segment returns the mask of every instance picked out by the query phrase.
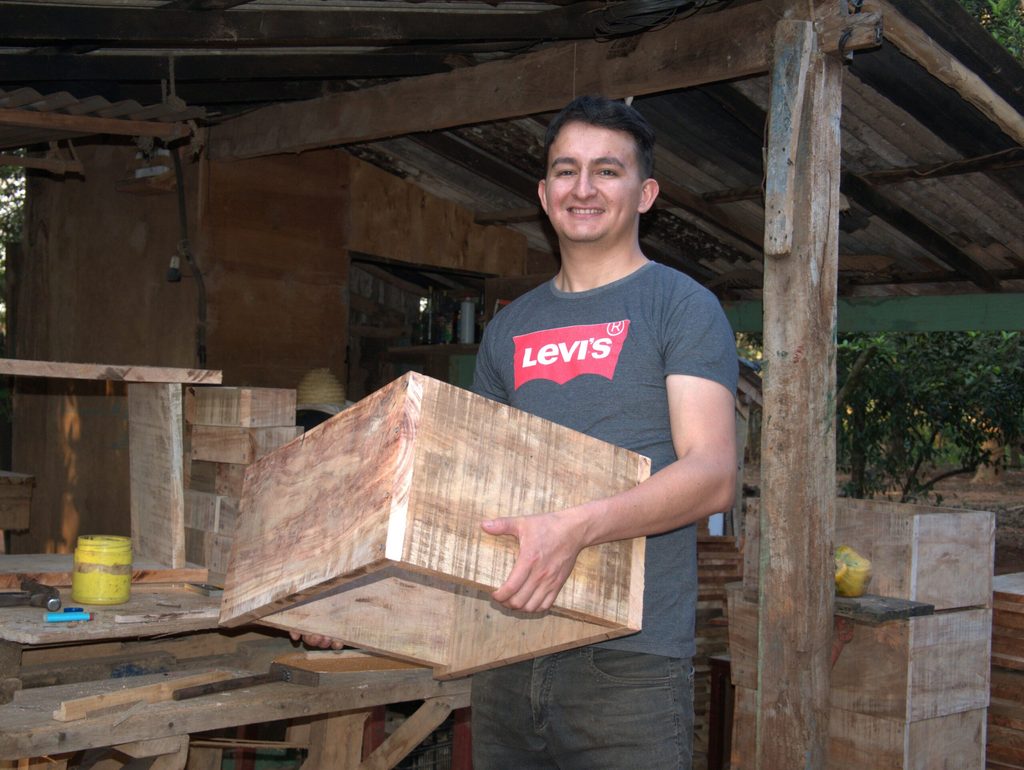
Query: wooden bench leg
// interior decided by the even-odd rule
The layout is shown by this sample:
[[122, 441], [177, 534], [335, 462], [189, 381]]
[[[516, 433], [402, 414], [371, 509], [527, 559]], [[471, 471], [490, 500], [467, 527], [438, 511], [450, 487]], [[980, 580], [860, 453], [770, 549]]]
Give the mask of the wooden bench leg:
[[9, 703], [13, 698], [14, 693], [21, 689], [21, 680], [22, 648], [20, 644], [0, 639], [0, 704]]
[[330, 715], [311, 721], [309, 725], [309, 753], [300, 770], [354, 770], [360, 766], [363, 737], [363, 728], [369, 712], [368, 711]]
[[208, 747], [201, 747], [191, 746], [188, 751], [188, 756], [186, 766], [186, 770], [221, 770], [223, 759], [223, 749]]
[[135, 742], [115, 746], [115, 750], [131, 758], [154, 758], [149, 766], [151, 770], [184, 770], [186, 766], [189, 743], [189, 735], [183, 735]]
[[379, 747], [358, 766], [359, 770], [391, 770], [441, 724], [452, 711], [454, 700], [450, 698], [432, 698], [427, 700], [392, 733]]

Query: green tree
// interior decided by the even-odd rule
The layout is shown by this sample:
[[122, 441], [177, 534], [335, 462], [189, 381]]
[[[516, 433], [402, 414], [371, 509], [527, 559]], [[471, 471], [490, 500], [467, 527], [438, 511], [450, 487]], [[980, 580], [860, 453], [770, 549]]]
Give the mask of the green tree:
[[837, 432], [839, 469], [850, 474], [844, 491], [854, 497], [870, 497], [878, 493], [897, 493], [903, 502], [928, 496], [937, 482], [951, 475], [974, 472], [981, 466], [1004, 464], [1006, 458], [992, 447], [1016, 446], [1024, 436], [1024, 337], [1019, 333], [965, 333], [850, 335], [841, 340], [838, 347], [838, 379], [839, 383]]
[[1018, 60], [1024, 62], [1024, 2], [1020, 0], [960, 0], [962, 5]]

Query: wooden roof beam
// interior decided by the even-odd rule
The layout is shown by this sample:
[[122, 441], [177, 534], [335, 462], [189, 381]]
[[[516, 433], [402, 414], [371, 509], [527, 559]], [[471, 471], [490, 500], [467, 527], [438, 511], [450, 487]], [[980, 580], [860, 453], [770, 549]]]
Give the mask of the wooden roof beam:
[[[607, 42], [586, 41], [552, 46], [513, 58], [397, 82], [300, 103], [267, 107], [229, 121], [210, 130], [210, 158], [223, 160], [305, 150], [522, 116], [560, 109], [575, 95], [596, 92], [613, 98], [654, 93], [767, 72], [772, 27], [781, 13], [777, 0], [765, 0], [713, 13], [697, 15], [642, 34]], [[822, 46], [837, 51], [845, 29], [852, 31], [844, 46], [847, 51], [872, 46], [881, 22], [877, 14], [861, 14], [845, 17], [842, 29], [830, 24]]]
[[891, 41], [907, 56], [917, 62], [933, 76], [957, 92], [963, 99], [971, 104], [996, 125], [1009, 137], [1019, 145], [1024, 146], [1024, 116], [998, 94], [976, 74], [934, 41], [922, 30], [911, 22], [886, 0], [872, 0], [871, 6], [884, 14], [885, 22], [884, 37]]
[[17, 41], [17, 45], [82, 43], [118, 47], [146, 45], [188, 48], [224, 45], [233, 48], [251, 46], [385, 45], [432, 41], [536, 41], [592, 38], [601, 15], [593, 12], [595, 4], [587, 2], [547, 11], [512, 11], [500, 9], [435, 11], [405, 5], [364, 9], [304, 10], [185, 10], [176, 7], [148, 8], [109, 8], [76, 6], [0, 5], [0, 37], [0, 41]]
[[151, 137], [167, 140], [179, 139], [189, 135], [190, 131], [187, 126], [179, 123], [92, 117], [18, 109], [0, 108], [0, 126], [44, 129], [70, 132], [80, 134], [104, 134]]

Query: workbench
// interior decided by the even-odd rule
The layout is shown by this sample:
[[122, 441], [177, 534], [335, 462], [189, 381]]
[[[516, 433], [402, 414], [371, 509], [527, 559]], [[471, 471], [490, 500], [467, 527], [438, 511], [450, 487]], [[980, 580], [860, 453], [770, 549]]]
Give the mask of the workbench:
[[[326, 660], [355, 656], [371, 660], [364, 670], [323, 673], [315, 689], [282, 681], [181, 701], [170, 700], [175, 679], [215, 672], [227, 678], [266, 672], [270, 660], [297, 649], [287, 638], [218, 630], [219, 593], [210, 597], [181, 585], [133, 585], [131, 600], [119, 606], [84, 608], [94, 613], [93, 620], [70, 623], [44, 623], [41, 608], [6, 608], [0, 617], [0, 680], [12, 681], [24, 671], [49, 668], [32, 662], [67, 655], [72, 665], [84, 666], [91, 651], [108, 661], [120, 655], [139, 671], [138, 660], [182, 662], [166, 652], [196, 646], [185, 665], [170, 665], [170, 670], [120, 678], [103, 678], [10, 691], [11, 702], [0, 706], [0, 768], [9, 760], [19, 760], [18, 767], [36, 766], [32, 758], [46, 757], [46, 765], [61, 770], [83, 750], [111, 747], [116, 758], [155, 757], [154, 768], [219, 768], [221, 751], [205, 741], [190, 748], [190, 734], [291, 719], [286, 747], [307, 747], [309, 754], [304, 768], [392, 768], [457, 709], [468, 707], [470, 679], [437, 682], [429, 669], [385, 660], [375, 665], [369, 655], [351, 650], [306, 652], [306, 657]], [[364, 728], [372, 709], [419, 700], [423, 704], [363, 760]], [[85, 701], [97, 705], [83, 717], [59, 722], [56, 716]], [[245, 653], [217, 654], [247, 636], [259, 637]], [[155, 703], [133, 700], [133, 693], [155, 688], [167, 692]], [[69, 590], [61, 590], [64, 606], [70, 606]], [[110, 706], [109, 694], [119, 702]]]

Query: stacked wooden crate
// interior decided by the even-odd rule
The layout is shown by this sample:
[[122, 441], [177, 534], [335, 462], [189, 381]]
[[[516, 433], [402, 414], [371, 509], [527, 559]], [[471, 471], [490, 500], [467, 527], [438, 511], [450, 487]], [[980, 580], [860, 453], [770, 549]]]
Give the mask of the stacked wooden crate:
[[[859, 623], [832, 668], [827, 768], [844, 768], [854, 764], [864, 767], [923, 770], [936, 767], [953, 767], [971, 770], [984, 768], [986, 712], [989, 700], [990, 648], [994, 515], [988, 512], [966, 511], [841, 498], [837, 503], [836, 542], [850, 545], [873, 561], [872, 594], [933, 604], [935, 613], [872, 626]], [[729, 624], [733, 682], [736, 686], [736, 722], [733, 733], [732, 770], [753, 767], [757, 676], [757, 601], [749, 583], [729, 586]]]
[[296, 425], [296, 391], [290, 389], [235, 387], [190, 386], [186, 389], [184, 410], [187, 453], [185, 480], [185, 553], [187, 562], [209, 567], [211, 583], [223, 583], [235, 529], [246, 468], [259, 458], [301, 434], [302, 429]]
[[734, 537], [699, 534], [697, 548], [699, 590], [696, 621], [696, 637], [697, 653], [694, 659], [694, 767], [698, 770], [706, 766], [706, 754], [708, 746], [708, 717], [710, 701], [710, 657], [727, 654], [728, 648], [728, 632], [726, 614], [726, 585], [742, 579], [743, 571], [742, 554]]
[[988, 718], [987, 767], [993, 770], [1024, 770], [1024, 572], [995, 576], [993, 583], [993, 602], [991, 696]]

